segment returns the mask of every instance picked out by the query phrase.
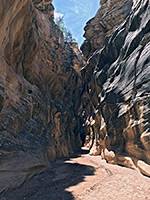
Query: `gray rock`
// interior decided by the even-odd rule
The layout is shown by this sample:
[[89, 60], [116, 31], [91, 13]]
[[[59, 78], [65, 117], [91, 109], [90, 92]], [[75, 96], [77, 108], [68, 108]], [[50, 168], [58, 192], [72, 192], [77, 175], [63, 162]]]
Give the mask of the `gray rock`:
[[[91, 44], [92, 48], [89, 55], [85, 54], [88, 59], [87, 64], [82, 71], [82, 74], [86, 87], [85, 86], [84, 98], [86, 95], [87, 103], [82, 102], [86, 131], [93, 139], [93, 132], [96, 144], [101, 146], [101, 152], [106, 160], [107, 160], [104, 149], [114, 153], [114, 159], [111, 163], [116, 163], [120, 155], [124, 156], [125, 155], [138, 159], [150, 164], [149, 132], [150, 128], [149, 118], [150, 108], [150, 69], [149, 71], [150, 63], [150, 3], [148, 0], [136, 1], [133, 8], [131, 2], [126, 2], [120, 1], [109, 9], [107, 6], [108, 11], [102, 6], [92, 20], [88, 22], [85, 28], [85, 35], [87, 39]], [[119, 26], [115, 29], [109, 28], [110, 35], [108, 37], [108, 30], [105, 36], [100, 42], [97, 47], [99, 37], [95, 35], [96, 39], [95, 43], [92, 36], [91, 38], [89, 32], [96, 34], [95, 30], [92, 32], [94, 26], [98, 24], [104, 23], [102, 16], [102, 12], [105, 17], [114, 10], [116, 11], [115, 15], [121, 17], [105, 21], [105, 28], [108, 27], [110, 21], [113, 26], [115, 22]], [[118, 8], [126, 9], [129, 12], [125, 12], [126, 17], [124, 18], [124, 12], [120, 13]], [[90, 120], [92, 118], [95, 122], [93, 125]], [[99, 29], [103, 32], [103, 28], [99, 25]]]

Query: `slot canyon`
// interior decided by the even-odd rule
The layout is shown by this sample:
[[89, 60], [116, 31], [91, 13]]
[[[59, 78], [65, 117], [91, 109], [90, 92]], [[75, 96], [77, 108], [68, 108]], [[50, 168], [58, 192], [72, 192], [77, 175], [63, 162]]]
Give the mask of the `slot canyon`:
[[54, 18], [54, 8], [52, 0], [0, 0], [0, 200], [123, 200], [150, 200], [150, 0], [101, 0], [100, 5], [95, 15], [86, 24], [84, 28], [84, 40], [80, 48], [76, 41], [66, 41], [62, 32], [56, 24]]

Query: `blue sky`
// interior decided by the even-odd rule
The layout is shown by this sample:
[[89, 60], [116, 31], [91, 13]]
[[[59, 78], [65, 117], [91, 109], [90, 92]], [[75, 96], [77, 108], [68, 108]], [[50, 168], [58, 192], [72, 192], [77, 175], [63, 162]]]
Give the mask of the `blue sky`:
[[95, 15], [99, 7], [99, 4], [100, 0], [53, 0], [53, 4], [55, 8], [55, 12], [63, 15], [64, 17], [65, 26], [70, 30], [73, 35], [73, 36], [79, 44], [79, 46], [81, 45], [84, 39], [82, 36], [83, 36], [84, 31], [83, 29], [87, 21]]

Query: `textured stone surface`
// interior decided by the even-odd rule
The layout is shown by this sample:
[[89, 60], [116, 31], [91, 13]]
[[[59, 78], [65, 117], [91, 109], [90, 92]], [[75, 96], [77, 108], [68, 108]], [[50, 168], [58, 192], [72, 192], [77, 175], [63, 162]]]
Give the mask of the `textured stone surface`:
[[86, 39], [82, 45], [81, 48], [85, 57], [88, 58], [94, 51], [103, 46], [106, 41], [106, 36], [110, 35], [127, 17], [132, 9], [133, 1], [134, 0], [119, 0], [121, 1], [115, 0], [101, 0], [100, 3], [100, 7], [96, 14], [93, 18], [88, 21], [85, 27], [85, 32], [84, 36]]
[[149, 165], [144, 162], [140, 160], [137, 162], [137, 166], [141, 172], [143, 174], [149, 177], [150, 177], [150, 165]]
[[79, 133], [84, 142], [85, 133], [86, 131], [86, 145], [90, 147], [90, 153], [93, 155], [101, 154], [101, 158], [106, 159], [108, 163], [123, 165], [132, 168], [138, 167], [142, 173], [149, 176], [150, 156], [150, 126], [149, 122], [150, 114], [150, 21], [150, 4], [149, 0], [120, 1], [101, 1], [101, 6], [95, 17], [88, 22], [85, 28], [85, 34], [86, 40], [82, 46], [83, 53], [87, 60], [86, 66], [80, 70], [84, 62], [76, 43], [65, 43], [62, 34], [53, 21], [53, 9], [52, 1], [41, 0], [8, 1], [0, 0], [0, 102], [0, 192], [19, 185], [35, 174], [45, 170], [56, 157], [67, 156], [79, 148], [81, 144]]
[[[141, 160], [150, 165], [150, 103], [150, 19], [150, 0], [142, 0], [140, 1], [115, 1], [113, 6], [105, 8], [104, 6], [109, 1], [104, 1], [95, 17], [88, 22], [85, 28], [86, 43], [90, 42], [90, 49], [88, 53], [83, 50], [83, 52], [88, 59], [87, 63], [81, 73], [85, 83], [85, 91], [82, 96], [82, 115], [84, 119], [84, 125], [86, 129], [88, 137], [88, 141], [90, 136], [92, 141], [90, 145], [96, 144], [101, 148], [101, 154], [107, 161], [115, 164], [128, 165], [128, 162], [132, 169], [133, 164], [125, 158], [130, 157], [135, 165], [138, 163], [134, 160]], [[111, 25], [107, 32], [102, 36], [99, 33], [104, 33], [103, 28], [99, 24], [104, 23], [104, 19], [109, 16], [109, 13], [115, 14], [116, 18], [105, 21], [106, 27], [108, 27], [111, 22]], [[125, 20], [123, 13], [124, 8], [128, 11]], [[92, 31], [95, 25], [98, 25], [98, 32]], [[122, 15], [119, 11], [120, 6], [121, 7]], [[116, 29], [115, 24], [118, 28]], [[94, 145], [93, 148], [96, 149]]]
[[81, 129], [79, 119], [77, 115], [80, 104], [80, 98], [82, 91], [82, 84], [80, 74], [73, 68], [78, 68], [78, 72], [82, 64], [82, 57], [77, 49], [77, 45], [64, 42], [62, 33], [57, 27], [53, 21], [53, 9], [52, 1], [20, 0], [8, 1], [0, 0], [0, 76], [0, 192], [19, 185], [28, 178], [46, 169], [49, 165], [49, 161], [53, 160], [57, 157], [67, 156], [79, 148], [81, 143], [80, 142], [79, 134]]

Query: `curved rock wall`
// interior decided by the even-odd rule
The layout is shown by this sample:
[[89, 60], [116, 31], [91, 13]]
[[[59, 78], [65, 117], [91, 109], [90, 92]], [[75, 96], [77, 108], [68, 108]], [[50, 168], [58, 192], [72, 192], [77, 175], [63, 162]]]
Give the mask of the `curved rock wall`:
[[132, 9], [133, 1], [134, 0], [119, 0], [121, 1], [115, 0], [101, 0], [100, 3], [100, 7], [97, 12], [95, 16], [86, 23], [84, 36], [86, 39], [82, 45], [81, 48], [85, 57], [87, 58], [96, 50], [104, 45], [106, 38], [106, 36], [110, 35], [128, 16]]
[[[106, 0], [93, 19], [89, 21], [85, 28], [85, 32], [86, 40], [84, 46], [88, 39], [90, 43], [90, 49], [87, 55], [87, 51], [82, 49], [84, 54], [88, 59], [87, 64], [82, 71], [82, 75], [85, 83], [85, 91], [82, 97], [82, 115], [84, 118], [84, 125], [88, 133], [86, 137], [87, 144], [92, 148], [90, 153], [94, 155], [99, 154], [110, 163], [116, 163], [133, 168], [138, 167], [141, 171], [143, 173], [150, 176], [150, 147], [150, 78], [150, 8], [150, 0], [142, 0], [140, 1], [134, 1], [132, 5], [130, 1], [118, 1], [117, 6], [117, 11], [114, 6], [116, 16], [120, 16], [120, 20], [116, 22], [115, 19], [105, 21], [105, 24], [108, 28], [110, 23], [112, 26], [107, 29], [110, 35], [104, 34], [103, 28], [100, 24], [104, 23], [104, 19], [108, 16], [110, 12], [113, 14], [113, 5], [110, 9], [103, 11], [106, 2]], [[123, 13], [128, 13], [125, 21], [121, 14], [117, 14], [119, 7]], [[98, 33], [92, 32], [93, 28], [98, 23]], [[89, 38], [89, 34], [94, 35], [94, 37]], [[97, 35], [102, 32], [103, 36], [99, 36]], [[123, 12], [125, 7], [127, 12]], [[117, 28], [115, 27], [115, 23], [117, 24]], [[93, 41], [95, 37], [96, 42]], [[123, 20], [124, 22], [120, 24]]]
[[79, 148], [81, 143], [79, 138], [80, 128], [80, 121], [78, 117], [78, 109], [80, 105], [80, 97], [82, 93], [82, 83], [80, 74], [73, 68], [78, 68], [79, 73], [83, 63], [82, 57], [77, 49], [76, 44], [64, 43], [63, 34], [57, 27], [53, 21], [53, 9], [52, 1], [21, 0], [21, 1], [16, 0], [10, 1], [0, 0], [0, 63], [0, 192], [7, 189], [21, 184], [29, 177], [46, 169], [50, 161], [55, 159], [56, 157], [67, 156]]
[[85, 28], [85, 35], [86, 39], [82, 47], [83, 53], [87, 60], [87, 64], [82, 69], [84, 62], [76, 43], [68, 43], [64, 42], [63, 35], [53, 21], [53, 16], [54, 8], [51, 0], [38, 0], [10, 1], [0, 0], [0, 87], [0, 192], [18, 186], [28, 178], [46, 169], [52, 160], [57, 157], [66, 156], [78, 149], [81, 144], [79, 134], [84, 138], [84, 133], [87, 132], [86, 139], [87, 146], [91, 148], [90, 153], [94, 155], [99, 154], [110, 163], [120, 164], [133, 168], [138, 167], [142, 173], [150, 176], [150, 145], [149, 134], [150, 126], [149, 122], [150, 114], [150, 82], [149, 78], [150, 72], [150, 4], [149, 0], [111, 1], [109, 0], [101, 1], [101, 5], [95, 17], [88, 22]]

